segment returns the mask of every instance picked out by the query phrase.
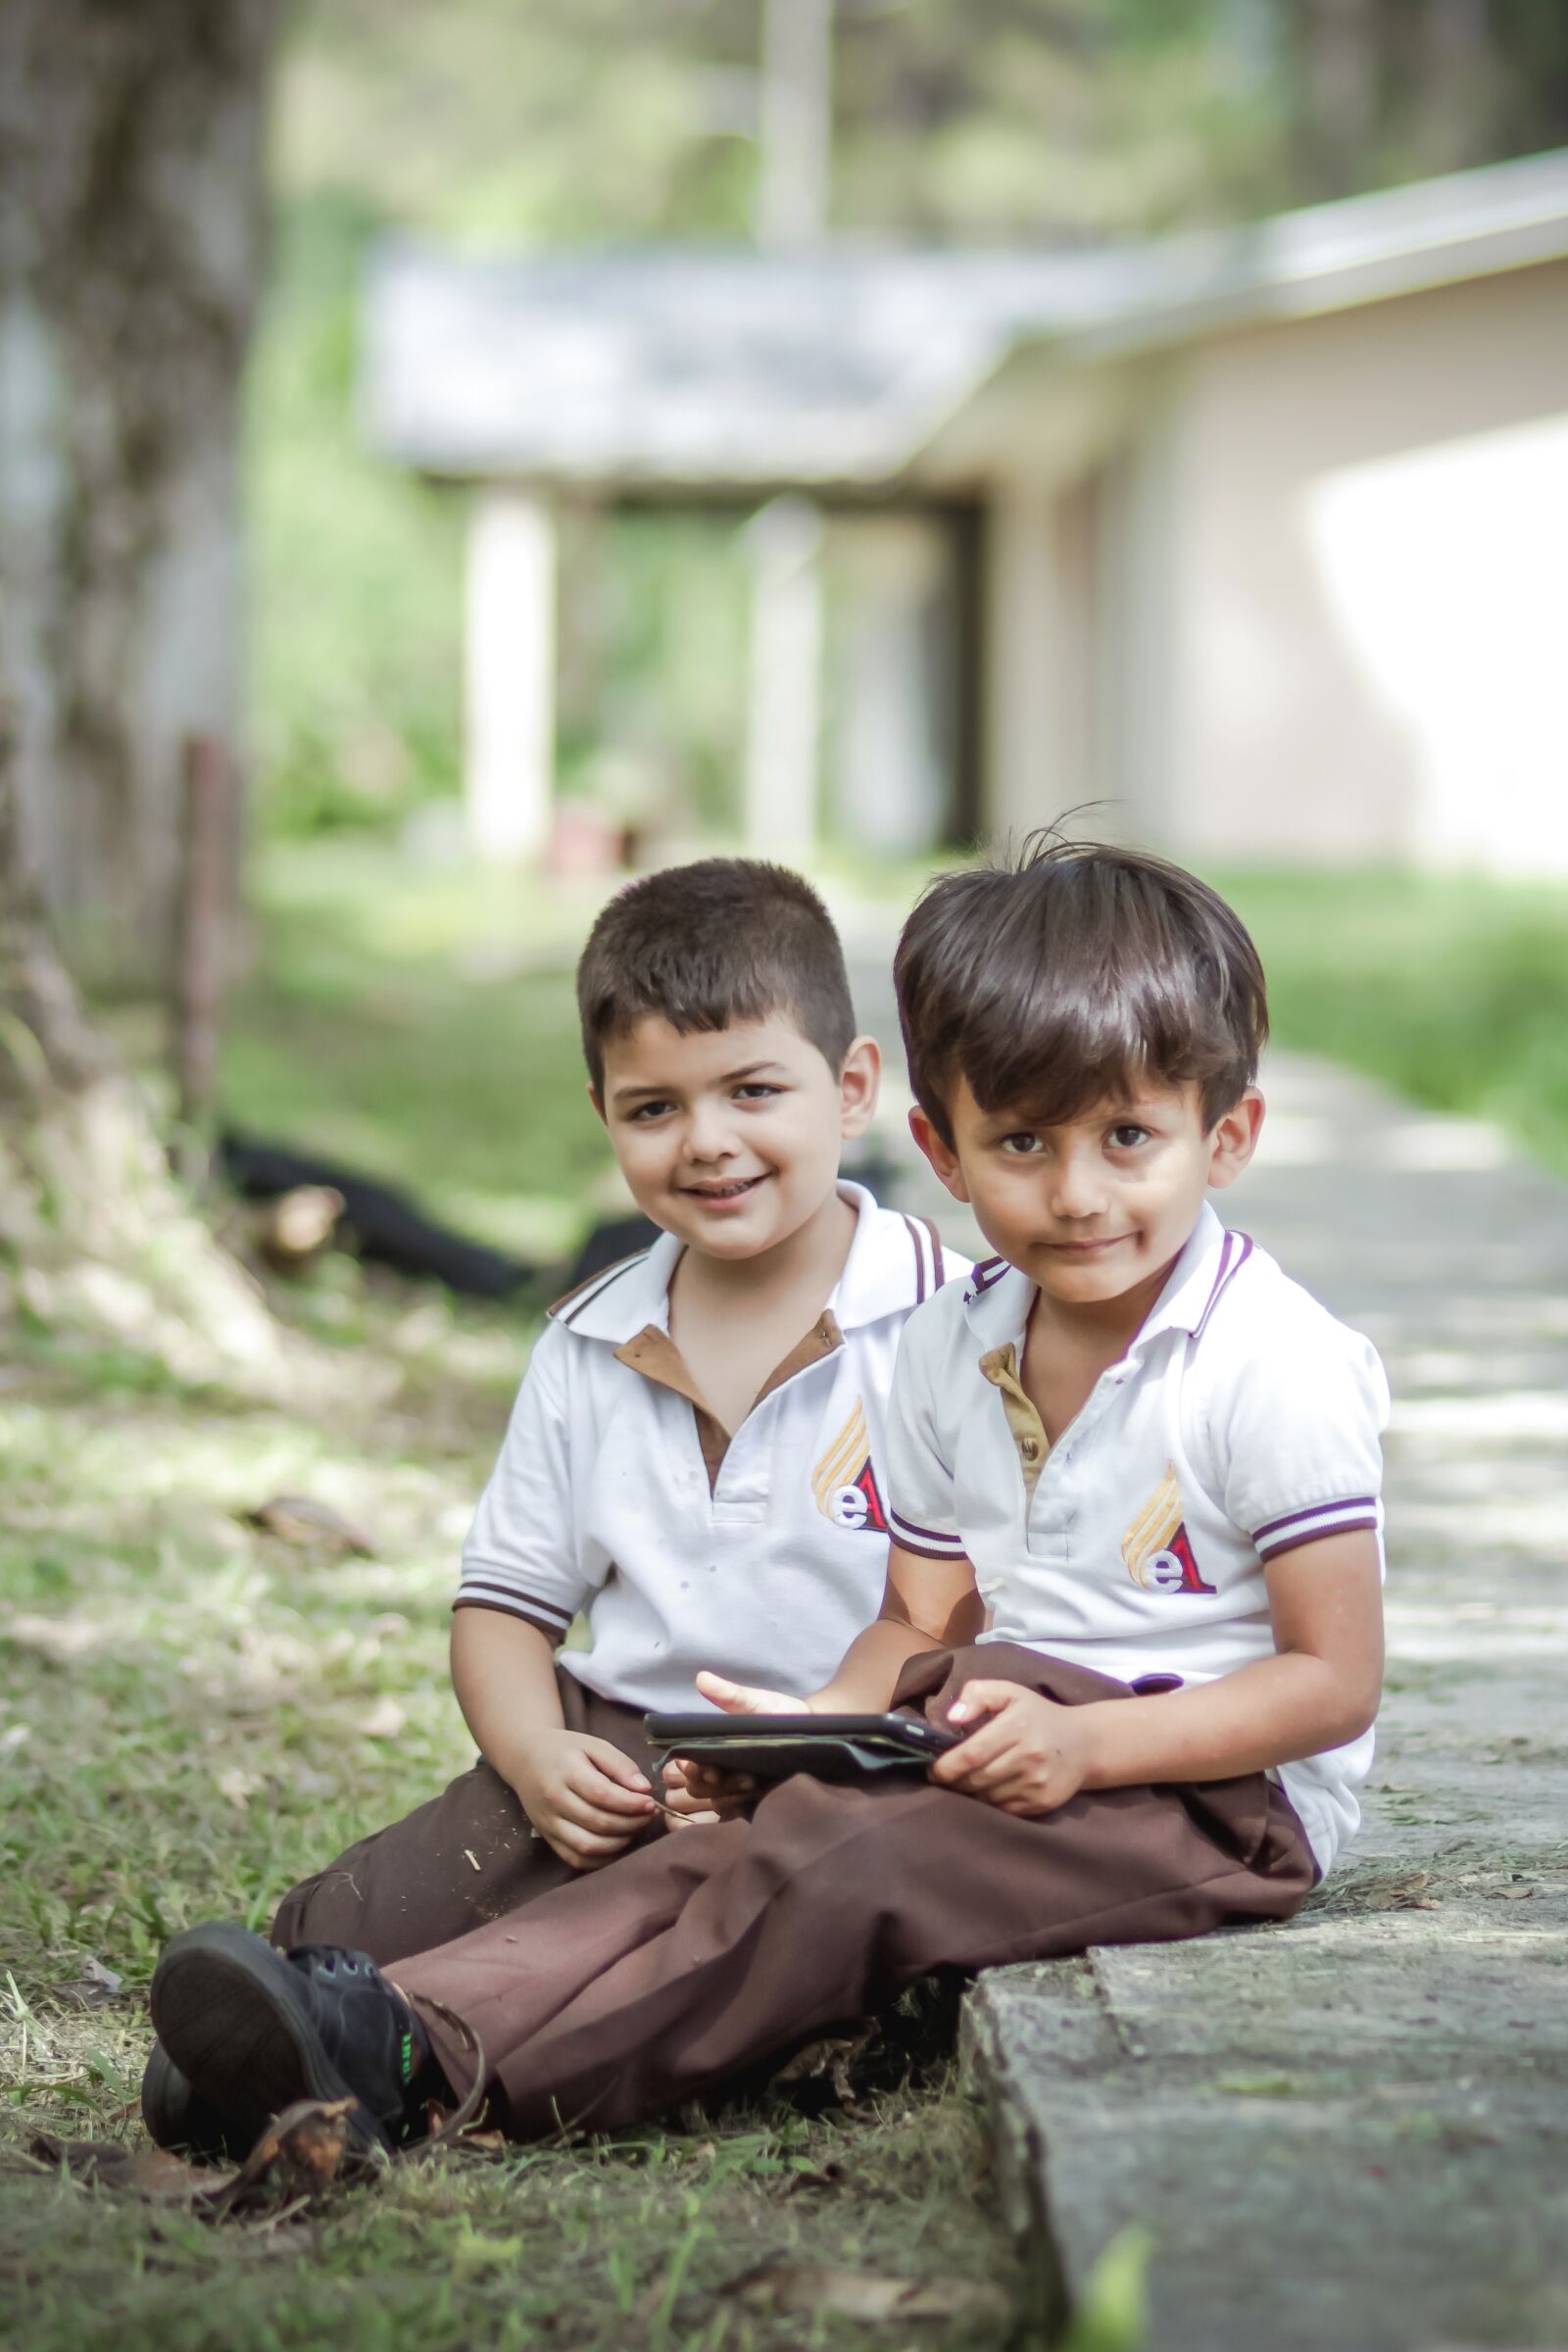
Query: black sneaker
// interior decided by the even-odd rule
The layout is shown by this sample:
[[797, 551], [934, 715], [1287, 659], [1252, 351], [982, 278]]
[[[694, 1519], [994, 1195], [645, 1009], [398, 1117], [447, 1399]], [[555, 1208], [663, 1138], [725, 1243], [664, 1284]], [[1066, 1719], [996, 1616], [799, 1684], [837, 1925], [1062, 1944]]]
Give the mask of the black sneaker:
[[151, 1988], [152, 2017], [160, 2039], [197, 2097], [219, 2113], [226, 2130], [250, 2146], [270, 2120], [297, 2100], [354, 2098], [353, 2135], [361, 2153], [390, 2149], [416, 2132], [416, 2078], [430, 2065], [428, 2042], [416, 2015], [366, 1954], [323, 1945], [302, 1946], [286, 1956], [234, 1923], [215, 1922], [186, 1931], [172, 1938], [160, 1958]]
[[158, 2146], [208, 2162], [243, 2162], [253, 2142], [240, 2132], [230, 2127], [220, 2111], [198, 2095], [160, 2042], [155, 2042], [144, 2072], [141, 2090], [141, 2111], [147, 2131]]

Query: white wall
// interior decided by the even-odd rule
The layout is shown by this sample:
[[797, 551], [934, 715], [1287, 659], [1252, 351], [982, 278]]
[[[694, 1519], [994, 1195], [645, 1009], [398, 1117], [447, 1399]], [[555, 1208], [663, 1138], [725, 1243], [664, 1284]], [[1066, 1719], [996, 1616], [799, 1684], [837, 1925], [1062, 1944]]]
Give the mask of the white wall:
[[1163, 423], [1165, 513], [1119, 534], [1122, 570], [1132, 554], [1160, 584], [1165, 663], [1119, 618], [1105, 648], [1137, 709], [1134, 773], [1159, 833], [1194, 856], [1478, 864], [1510, 871], [1568, 870], [1568, 698], [1559, 679], [1568, 614], [1568, 265], [1554, 264], [1315, 319], [1250, 331], [1191, 352], [1172, 376]]

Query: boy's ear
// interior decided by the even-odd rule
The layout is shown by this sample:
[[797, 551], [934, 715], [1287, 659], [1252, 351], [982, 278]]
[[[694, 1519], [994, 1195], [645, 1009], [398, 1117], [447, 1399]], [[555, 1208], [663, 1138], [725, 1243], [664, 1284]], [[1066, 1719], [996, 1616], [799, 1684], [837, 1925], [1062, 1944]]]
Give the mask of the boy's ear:
[[908, 1113], [909, 1130], [918, 1148], [930, 1163], [941, 1182], [956, 1200], [968, 1204], [970, 1198], [957, 1155], [939, 1134], [924, 1109], [916, 1104]]
[[609, 1126], [600, 1091], [591, 1079], [587, 1083], [586, 1089], [591, 1105], [603, 1124]]
[[881, 1063], [880, 1048], [870, 1036], [861, 1036], [852, 1040], [840, 1075], [842, 1133], [846, 1139], [855, 1139], [864, 1134], [874, 1114], [880, 1089]]
[[1210, 1134], [1211, 1158], [1206, 1181], [1211, 1189], [1226, 1189], [1247, 1167], [1255, 1150], [1265, 1112], [1264, 1098], [1255, 1086], [1247, 1088], [1237, 1101], [1216, 1122]]

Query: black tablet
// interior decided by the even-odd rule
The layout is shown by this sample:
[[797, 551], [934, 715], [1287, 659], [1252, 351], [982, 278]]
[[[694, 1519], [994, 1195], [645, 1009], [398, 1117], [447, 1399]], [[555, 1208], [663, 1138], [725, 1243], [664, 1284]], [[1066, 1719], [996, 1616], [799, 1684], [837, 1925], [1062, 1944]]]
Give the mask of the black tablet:
[[848, 1781], [890, 1770], [920, 1770], [957, 1741], [960, 1736], [905, 1713], [760, 1715], [728, 1717], [706, 1712], [676, 1713], [650, 1712], [645, 1720], [649, 1740], [670, 1755], [696, 1760], [762, 1780], [778, 1780], [802, 1771], [829, 1781]]

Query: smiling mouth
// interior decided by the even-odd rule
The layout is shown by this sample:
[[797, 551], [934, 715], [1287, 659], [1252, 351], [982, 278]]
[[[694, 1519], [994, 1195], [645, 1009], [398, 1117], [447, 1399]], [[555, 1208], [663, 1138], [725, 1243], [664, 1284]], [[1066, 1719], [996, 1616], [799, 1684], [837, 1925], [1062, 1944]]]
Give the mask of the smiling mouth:
[[1056, 1252], [1069, 1255], [1095, 1255], [1134, 1237], [1128, 1236], [1119, 1236], [1091, 1241], [1046, 1243], [1045, 1247]]
[[742, 1198], [766, 1180], [765, 1176], [760, 1175], [749, 1179], [741, 1179], [722, 1184], [690, 1186], [682, 1188], [688, 1196], [701, 1201], [721, 1202]]

